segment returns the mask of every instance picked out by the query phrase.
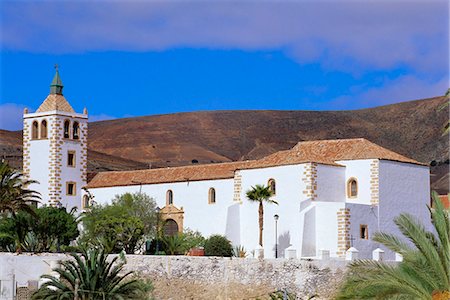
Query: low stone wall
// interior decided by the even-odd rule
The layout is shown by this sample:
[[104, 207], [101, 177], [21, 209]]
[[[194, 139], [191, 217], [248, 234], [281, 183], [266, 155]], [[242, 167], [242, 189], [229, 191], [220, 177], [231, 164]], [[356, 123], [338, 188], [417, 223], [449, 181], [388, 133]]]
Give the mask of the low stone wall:
[[[332, 299], [340, 282], [343, 278], [347, 263], [342, 260], [322, 260], [276, 259], [231, 258], [176, 256], [158, 256], [126, 255], [127, 263], [124, 271], [135, 271], [140, 278], [151, 278], [155, 287], [154, 295], [156, 299], [270, 299], [269, 293], [278, 290], [285, 290], [296, 295], [298, 299], [307, 299], [313, 296], [317, 299]], [[15, 287], [21, 287], [17, 294], [17, 300], [27, 299], [28, 290], [30, 282], [36, 282], [42, 274], [49, 273], [51, 262], [68, 258], [61, 254], [17, 255], [0, 253], [0, 281], [15, 278]], [[1, 300], [10, 298], [0, 296]], [[7, 286], [12, 286], [14, 282], [10, 282]]]
[[197, 257], [179, 256], [147, 256], [129, 255], [127, 259], [127, 270], [137, 271], [140, 277], [150, 277], [154, 282], [156, 299], [265, 299], [269, 293], [278, 290], [286, 290], [297, 295], [298, 299], [307, 299], [313, 296], [317, 299], [331, 299], [335, 293], [339, 284], [343, 278], [346, 267], [346, 262], [341, 260], [313, 261], [293, 259], [268, 259], [264, 260], [241, 258]]

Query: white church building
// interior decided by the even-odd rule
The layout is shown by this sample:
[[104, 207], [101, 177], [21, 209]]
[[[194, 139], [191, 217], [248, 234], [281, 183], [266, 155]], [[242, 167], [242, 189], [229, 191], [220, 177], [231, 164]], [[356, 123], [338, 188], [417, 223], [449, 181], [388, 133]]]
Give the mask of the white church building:
[[[258, 220], [258, 204], [246, 200], [246, 191], [258, 184], [269, 185], [274, 193], [273, 199], [279, 204], [264, 204], [263, 250], [266, 258], [274, 258], [276, 248], [279, 257], [283, 257], [285, 248], [295, 248], [298, 257], [317, 257], [322, 249], [329, 251], [332, 257], [344, 257], [346, 250], [352, 246], [359, 250], [359, 258], [371, 258], [373, 250], [381, 246], [371, 240], [373, 233], [378, 231], [399, 234], [392, 219], [402, 213], [410, 213], [424, 222], [429, 219], [427, 205], [430, 199], [429, 168], [423, 164], [377, 145], [363, 138], [298, 142], [292, 149], [278, 152], [258, 160], [131, 171], [115, 171], [98, 173], [91, 181], [87, 183], [87, 111], [76, 113], [62, 94], [62, 83], [57, 72], [52, 83], [50, 94], [35, 113], [24, 112], [24, 174], [41, 183], [31, 187], [40, 192], [44, 203], [55, 205], [59, 203], [66, 207], [86, 208], [89, 199], [82, 188], [87, 188], [98, 204], [109, 203], [117, 194], [141, 192], [153, 197], [159, 207], [164, 229], [168, 233], [188, 228], [199, 231], [205, 236], [216, 234], [225, 235], [235, 245], [242, 245], [248, 252], [258, 246], [259, 229]], [[394, 254], [386, 250], [385, 259], [394, 259]]]

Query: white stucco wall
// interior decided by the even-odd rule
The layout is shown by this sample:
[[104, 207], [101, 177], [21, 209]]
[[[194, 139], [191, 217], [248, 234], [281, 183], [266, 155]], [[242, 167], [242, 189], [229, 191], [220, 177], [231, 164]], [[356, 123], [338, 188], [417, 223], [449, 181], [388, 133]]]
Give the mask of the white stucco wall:
[[282, 166], [259, 169], [241, 170], [242, 179], [241, 206], [241, 244], [248, 250], [255, 249], [259, 242], [258, 205], [247, 200], [245, 194], [253, 186], [257, 184], [267, 185], [269, 179], [274, 179], [276, 182], [276, 195], [272, 198], [277, 201], [280, 205], [270, 204], [264, 204], [264, 217], [263, 244], [265, 257], [271, 258], [275, 256], [275, 224], [274, 215], [279, 214], [277, 235], [278, 241], [278, 251], [279, 257], [282, 257], [284, 249], [292, 245], [298, 249], [301, 245], [301, 232], [303, 227], [300, 216], [300, 203], [304, 200], [303, 191], [306, 185], [301, 181], [304, 170], [304, 165], [292, 165], [288, 166]]
[[348, 180], [353, 177], [357, 180], [358, 188], [358, 193], [356, 198], [347, 198], [347, 192], [345, 192], [346, 197], [346, 201], [349, 203], [370, 204], [371, 199], [370, 184], [370, 171], [371, 167], [370, 165], [373, 159], [367, 160], [353, 160], [337, 161], [338, 164], [346, 165], [345, 174], [344, 189], [346, 189], [346, 185]]
[[[335, 257], [337, 256], [338, 234], [338, 222], [337, 213], [340, 209], [345, 207], [345, 202], [336, 202], [332, 203], [328, 202], [316, 201], [312, 204], [315, 206], [315, 213], [316, 243], [315, 252], [313, 256], [318, 256], [321, 249], [330, 250], [330, 256]], [[302, 256], [308, 256], [306, 253]]]
[[[233, 178], [228, 179], [214, 180], [182, 182], [145, 185], [138, 185], [118, 187], [94, 188], [89, 190], [95, 197], [95, 201], [100, 204], [110, 203], [114, 197], [128, 192], [131, 193], [139, 192], [141, 188], [143, 192], [154, 199], [160, 208], [166, 206], [166, 193], [169, 189], [173, 191], [173, 204], [178, 208], [183, 207], [184, 213], [184, 228], [189, 228], [193, 230], [198, 230], [206, 237], [212, 234], [219, 234], [223, 235], [228, 234], [228, 238], [233, 241], [239, 241], [236, 230], [232, 228], [236, 224], [232, 224], [239, 216], [239, 210], [229, 207], [233, 205]], [[208, 190], [213, 187], [216, 191], [216, 204], [208, 204]]]
[[[46, 204], [49, 198], [49, 160], [50, 141], [48, 138], [44, 139], [31, 139], [32, 133], [32, 125], [34, 121], [37, 121], [40, 125], [43, 120], [47, 120], [47, 134], [50, 133], [54, 126], [53, 122], [50, 122], [48, 116], [36, 116], [38, 117], [24, 119], [24, 128], [29, 128], [29, 137], [26, 137], [30, 140], [29, 149], [29, 178], [38, 182], [34, 184], [30, 185], [30, 189], [34, 190], [40, 193], [42, 199], [41, 204]], [[28, 163], [25, 160], [24, 163]]]
[[346, 180], [346, 168], [342, 167], [327, 165], [317, 164], [317, 190], [316, 192], [318, 201], [331, 202], [345, 202], [346, 198], [345, 184]]
[[[378, 231], [378, 205], [372, 205], [352, 203], [347, 203], [345, 207], [350, 209], [350, 223], [351, 221], [350, 230], [350, 245], [356, 248], [359, 252], [358, 256], [362, 259], [372, 259], [372, 251], [381, 246], [372, 240], [373, 234]], [[367, 225], [368, 231], [368, 239], [362, 239], [360, 233], [360, 225]], [[387, 250], [384, 247], [383, 250]]]
[[[423, 223], [427, 228], [431, 228], [430, 217], [427, 206], [430, 202], [430, 176], [428, 167], [412, 164], [381, 160], [379, 168], [380, 177], [379, 180], [380, 206], [380, 230], [402, 236], [393, 221], [393, 219], [402, 213], [407, 213], [412, 215]], [[394, 254], [390, 252], [386, 254], [388, 259], [394, 259]]]

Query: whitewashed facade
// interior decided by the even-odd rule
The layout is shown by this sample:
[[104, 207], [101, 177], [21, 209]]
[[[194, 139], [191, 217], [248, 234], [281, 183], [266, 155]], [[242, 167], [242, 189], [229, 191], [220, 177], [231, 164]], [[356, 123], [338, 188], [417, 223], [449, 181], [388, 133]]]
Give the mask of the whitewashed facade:
[[[95, 180], [89, 190], [95, 197], [96, 203], [107, 203], [117, 195], [142, 191], [154, 198], [160, 208], [166, 206], [166, 194], [169, 189], [173, 192], [173, 206], [183, 209], [184, 215], [183, 227], [198, 230], [206, 236], [216, 233], [225, 235], [236, 245], [241, 245], [250, 250], [258, 246], [258, 205], [246, 199], [245, 192], [257, 184], [267, 184], [271, 178], [276, 181], [276, 193], [273, 198], [280, 205], [268, 204], [264, 205], [264, 257], [275, 257], [275, 213], [279, 216], [277, 232], [277, 244], [279, 257], [283, 257], [285, 248], [292, 246], [296, 249], [299, 257], [317, 257], [321, 249], [329, 250], [331, 257], [344, 257], [346, 250], [351, 246], [359, 249], [359, 258], [371, 258], [373, 250], [381, 246], [370, 239], [373, 233], [378, 231], [398, 233], [392, 219], [402, 213], [410, 213], [425, 222], [429, 219], [427, 206], [429, 199], [429, 168], [423, 165], [379, 159], [364, 159], [339, 161], [340, 166], [329, 165], [317, 163], [307, 163], [237, 170], [242, 178], [239, 199], [234, 198], [235, 179], [205, 180], [103, 187], [95, 187]], [[317, 173], [313, 198], [306, 193], [310, 187], [304, 181], [307, 166], [315, 165]], [[358, 191], [356, 198], [349, 198], [346, 186], [349, 178], [357, 179]], [[216, 203], [208, 204], [208, 191], [212, 186], [216, 191]], [[394, 254], [385, 249], [387, 259], [394, 259]], [[366, 226], [366, 237], [361, 234], [362, 226]]]
[[50, 93], [35, 113], [29, 113], [26, 108], [23, 117], [24, 124], [23, 137], [23, 172], [26, 177], [39, 182], [30, 186], [30, 188], [40, 192], [42, 199], [38, 205], [53, 205], [60, 204], [67, 207], [79, 206], [79, 200], [82, 193], [82, 187], [86, 187], [87, 171], [87, 128], [88, 118], [86, 109], [83, 113], [76, 113], [62, 94], [62, 83], [57, 72], [51, 86]]
[[[67, 111], [53, 110], [24, 115], [24, 170], [29, 177], [40, 181], [40, 185], [33, 187], [52, 203], [61, 202], [64, 206], [84, 208], [87, 202], [80, 188], [87, 187], [97, 204], [109, 203], [117, 194], [141, 192], [153, 197], [164, 214], [164, 220], [174, 221], [179, 231], [188, 228], [199, 231], [205, 236], [216, 234], [226, 235], [234, 245], [243, 245], [249, 252], [258, 246], [258, 205], [246, 200], [246, 191], [258, 184], [267, 185], [271, 179], [275, 184], [275, 194], [272, 198], [280, 204], [264, 204], [264, 214], [263, 248], [265, 257], [274, 257], [277, 246], [279, 257], [283, 257], [285, 249], [291, 246], [296, 249], [298, 257], [318, 257], [321, 249], [329, 250], [331, 257], [344, 257], [346, 250], [352, 246], [358, 249], [360, 258], [371, 258], [372, 251], [381, 246], [371, 240], [373, 233], [379, 231], [398, 233], [392, 219], [402, 213], [410, 213], [424, 222], [429, 222], [427, 206], [429, 199], [429, 167], [363, 139], [332, 140], [301, 142], [291, 149], [275, 153], [259, 160], [240, 162], [133, 171], [99, 173], [86, 185], [87, 113], [79, 114]], [[44, 117], [49, 119], [48, 139], [31, 139], [31, 126], [34, 121], [40, 122]], [[63, 122], [67, 120], [78, 122], [81, 128], [79, 142], [69, 138], [57, 138], [64, 135]], [[75, 151], [78, 163], [74, 169], [65, 165], [67, 151]], [[67, 181], [75, 182], [77, 188], [75, 196], [64, 195], [64, 189]], [[394, 254], [386, 251], [386, 259], [394, 259]], [[57, 144], [57, 152], [53, 154], [52, 141]], [[215, 201], [211, 201], [211, 188], [215, 191]], [[53, 186], [59, 187], [60, 194], [52, 192]], [[276, 233], [274, 214], [279, 216]], [[54, 166], [59, 166], [55, 171], [51, 171]], [[169, 190], [172, 195], [169, 200]]]

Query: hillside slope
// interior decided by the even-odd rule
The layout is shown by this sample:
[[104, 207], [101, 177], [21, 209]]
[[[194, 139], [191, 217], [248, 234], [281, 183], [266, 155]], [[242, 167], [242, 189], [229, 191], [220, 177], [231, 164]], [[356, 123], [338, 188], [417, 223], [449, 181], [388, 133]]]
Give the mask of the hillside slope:
[[[432, 172], [437, 173], [430, 178], [440, 192], [448, 191], [448, 155], [449, 147], [448, 138], [442, 135], [442, 126], [448, 118], [448, 109], [438, 110], [446, 100], [443, 96], [428, 99], [406, 102], [375, 108], [351, 111], [217, 111], [182, 113], [93, 122], [89, 124], [89, 149], [96, 151], [95, 155], [108, 154], [110, 159], [100, 159], [94, 164], [94, 151], [89, 153], [90, 171], [99, 170], [120, 169], [122, 163], [125, 169], [182, 165], [194, 163], [207, 163], [259, 158], [279, 150], [288, 149], [300, 141], [306, 140], [363, 137], [382, 146], [425, 163], [433, 163]], [[0, 131], [0, 155], [7, 155], [8, 151], [17, 153], [21, 152], [20, 133]], [[115, 157], [120, 157], [130, 163], [119, 162], [113, 167], [107, 165], [113, 163]]]

